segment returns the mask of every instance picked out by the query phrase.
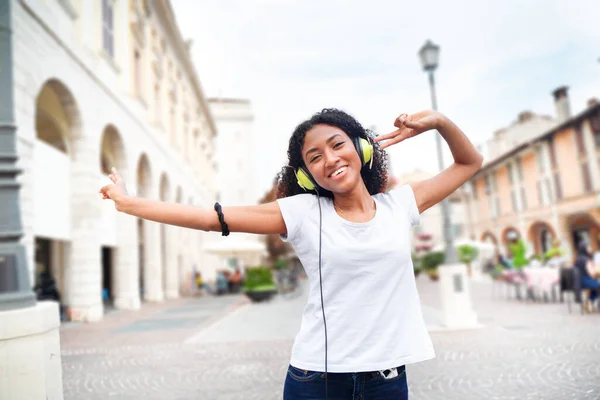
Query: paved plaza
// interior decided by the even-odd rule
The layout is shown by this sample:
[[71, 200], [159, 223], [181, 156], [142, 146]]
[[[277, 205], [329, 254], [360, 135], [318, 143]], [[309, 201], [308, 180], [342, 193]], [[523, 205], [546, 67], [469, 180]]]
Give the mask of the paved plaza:
[[[305, 294], [303, 287], [294, 293], [277, 297], [268, 303], [252, 304], [242, 295], [191, 298], [157, 304], [147, 304], [138, 312], [113, 311], [99, 324], [67, 324], [61, 330], [65, 400], [130, 399], [276, 400], [281, 398], [293, 337], [299, 326]], [[426, 322], [430, 328], [437, 355], [436, 359], [407, 367], [411, 399], [600, 399], [600, 313], [582, 316], [577, 312], [569, 313], [566, 305], [524, 302], [493, 294], [493, 283], [476, 281], [472, 285], [473, 298], [482, 328], [463, 331], [444, 331], [439, 327], [440, 305], [438, 284], [421, 275], [418, 282]]]

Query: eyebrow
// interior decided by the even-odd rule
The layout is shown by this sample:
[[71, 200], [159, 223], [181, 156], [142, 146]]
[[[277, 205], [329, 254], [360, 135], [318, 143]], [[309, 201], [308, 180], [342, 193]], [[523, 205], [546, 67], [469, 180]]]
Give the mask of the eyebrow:
[[[336, 137], [341, 136], [339, 133], [337, 133], [333, 135], [326, 140], [326, 144], [330, 143], [330, 142], [336, 138]], [[310, 149], [305, 153], [305, 157], [308, 158], [309, 154], [317, 151], [318, 149], [314, 147]]]

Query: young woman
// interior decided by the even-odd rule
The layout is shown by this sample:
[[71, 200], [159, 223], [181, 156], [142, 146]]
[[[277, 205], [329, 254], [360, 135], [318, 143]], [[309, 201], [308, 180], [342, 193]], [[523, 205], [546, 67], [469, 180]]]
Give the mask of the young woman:
[[[413, 272], [410, 247], [410, 228], [419, 222], [419, 215], [449, 195], [469, 179], [481, 167], [482, 157], [458, 127], [441, 113], [427, 110], [410, 115], [402, 114], [393, 122], [397, 130], [375, 138], [347, 113], [334, 109], [325, 109], [299, 125], [292, 134], [288, 150], [288, 163], [279, 176], [278, 200], [267, 204], [239, 207], [204, 209], [178, 204], [170, 204], [129, 196], [123, 180], [114, 169], [110, 177], [114, 183], [101, 188], [102, 198], [114, 200], [117, 210], [145, 219], [204, 231], [243, 232], [262, 234], [277, 233], [292, 244], [307, 273], [309, 280], [309, 292], [300, 330], [295, 340], [284, 386], [284, 399], [405, 399], [409, 397], [404, 365], [434, 358], [434, 350], [423, 320]], [[387, 157], [384, 148], [436, 128], [448, 144], [454, 159], [451, 166], [431, 179], [400, 187], [384, 193], [387, 183]]]

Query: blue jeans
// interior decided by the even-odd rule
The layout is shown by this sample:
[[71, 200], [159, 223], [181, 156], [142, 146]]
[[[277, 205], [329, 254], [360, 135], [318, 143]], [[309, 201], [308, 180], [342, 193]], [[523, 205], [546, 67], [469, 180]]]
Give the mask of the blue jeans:
[[[327, 373], [327, 400], [408, 400], [408, 389], [405, 366], [400, 366], [398, 370], [398, 376], [390, 379], [384, 379], [379, 372], [341, 373]], [[290, 365], [288, 369], [284, 387], [284, 400], [324, 400], [326, 396], [326, 386], [325, 373], [301, 370]]]
[[582, 289], [591, 289], [589, 298], [591, 302], [595, 301], [598, 296], [598, 289], [600, 289], [600, 282], [597, 280], [586, 276], [582, 276], [581, 279], [581, 285]]

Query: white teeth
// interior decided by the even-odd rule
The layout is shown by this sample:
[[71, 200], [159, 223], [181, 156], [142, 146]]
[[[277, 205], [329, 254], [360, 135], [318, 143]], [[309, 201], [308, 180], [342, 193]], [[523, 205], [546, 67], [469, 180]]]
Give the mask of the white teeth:
[[333, 172], [330, 176], [332, 177], [336, 176], [344, 171], [348, 167], [343, 167]]

